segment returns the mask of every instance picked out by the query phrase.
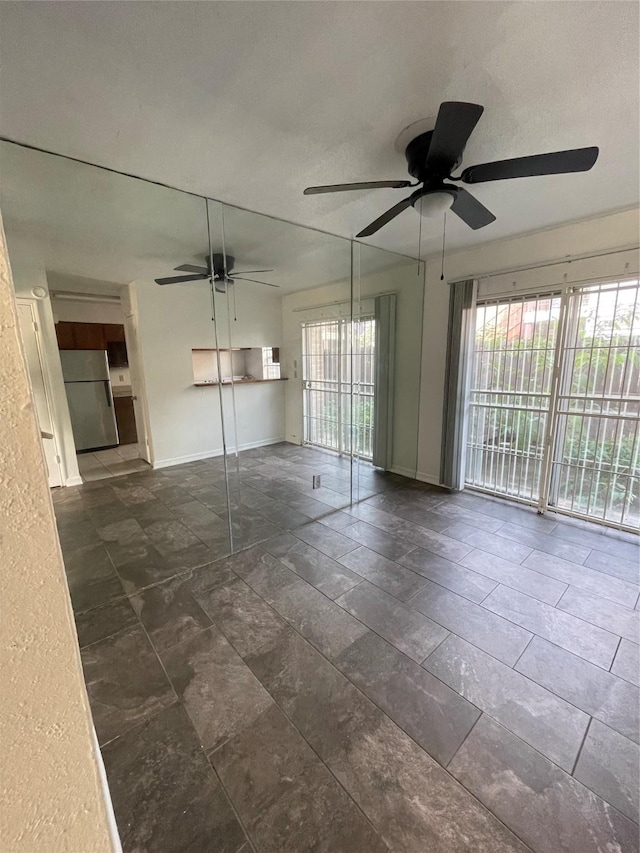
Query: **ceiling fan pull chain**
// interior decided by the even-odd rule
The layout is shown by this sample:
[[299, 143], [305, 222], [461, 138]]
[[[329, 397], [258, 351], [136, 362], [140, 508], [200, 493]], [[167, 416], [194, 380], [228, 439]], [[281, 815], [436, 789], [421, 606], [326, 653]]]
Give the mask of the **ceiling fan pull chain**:
[[444, 214], [443, 231], [442, 256], [441, 263], [441, 281], [444, 281], [444, 267], [445, 247], [446, 225], [446, 210]]
[[417, 275], [420, 276], [421, 251], [421, 242], [422, 218], [422, 207], [423, 199], [421, 198], [419, 202], [420, 206], [419, 227], [418, 253]]
[[234, 318], [234, 322], [238, 321], [237, 320], [236, 303], [236, 292], [235, 287], [232, 287], [233, 299]]

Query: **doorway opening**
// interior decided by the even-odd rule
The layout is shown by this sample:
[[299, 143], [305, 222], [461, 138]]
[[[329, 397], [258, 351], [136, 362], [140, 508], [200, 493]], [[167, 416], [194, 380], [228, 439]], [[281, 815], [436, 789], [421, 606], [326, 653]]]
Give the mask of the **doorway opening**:
[[149, 467], [143, 456], [136, 410], [137, 395], [133, 386], [125, 328], [126, 319], [119, 295], [56, 290], [52, 294], [55, 328], [80, 475], [85, 482], [132, 473]]
[[575, 517], [636, 531], [640, 525], [640, 314], [638, 280], [583, 285], [560, 292], [482, 301], [477, 304], [474, 355], [469, 407], [465, 481], [469, 487]]

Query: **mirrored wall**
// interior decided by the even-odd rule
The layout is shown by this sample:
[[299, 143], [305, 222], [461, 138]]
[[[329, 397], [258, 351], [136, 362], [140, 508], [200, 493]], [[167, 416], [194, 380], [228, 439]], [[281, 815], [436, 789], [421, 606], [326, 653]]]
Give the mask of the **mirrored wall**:
[[[352, 505], [381, 493], [398, 477], [416, 477], [424, 267], [413, 259], [128, 176], [3, 142], [0, 148], [2, 183], [0, 199], [24, 338], [34, 335], [29, 360], [51, 486], [61, 486], [55, 501], [76, 501], [102, 535], [127, 593], [259, 543], [280, 558], [297, 542], [319, 540], [319, 531], [345, 528], [353, 521]], [[28, 330], [29, 317], [38, 321], [35, 333]]]

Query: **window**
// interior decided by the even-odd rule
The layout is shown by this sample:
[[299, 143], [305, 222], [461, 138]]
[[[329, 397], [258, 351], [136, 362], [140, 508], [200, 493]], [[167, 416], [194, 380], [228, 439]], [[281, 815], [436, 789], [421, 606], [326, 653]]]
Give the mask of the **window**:
[[305, 442], [340, 452], [351, 452], [351, 447], [361, 457], [371, 459], [373, 451], [373, 431], [375, 352], [375, 320], [367, 317], [354, 322], [349, 319], [336, 319], [305, 323], [302, 328], [304, 397], [303, 408]]
[[280, 379], [280, 364], [279, 347], [263, 347], [262, 352], [263, 360], [262, 364], [263, 368], [262, 375], [264, 379]]
[[638, 280], [573, 287], [562, 294], [549, 294], [479, 302], [477, 307], [473, 375], [470, 393], [466, 475], [467, 484], [487, 492], [504, 495], [567, 514], [634, 530], [640, 527], [640, 312]]
[[561, 298], [557, 294], [481, 303], [477, 307], [474, 359], [470, 399], [466, 473], [467, 483], [497, 494], [507, 495], [535, 503], [539, 499], [545, 435], [549, 416], [554, 359], [560, 313]]

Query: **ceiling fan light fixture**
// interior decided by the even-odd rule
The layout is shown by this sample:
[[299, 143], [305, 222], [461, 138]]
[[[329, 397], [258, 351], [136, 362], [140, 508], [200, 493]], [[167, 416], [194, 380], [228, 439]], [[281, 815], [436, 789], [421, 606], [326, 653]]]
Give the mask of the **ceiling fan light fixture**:
[[227, 292], [227, 287], [233, 284], [233, 280], [227, 276], [226, 278], [222, 275], [216, 275], [213, 279], [214, 287], [216, 292], [223, 294]]
[[413, 206], [422, 217], [431, 219], [440, 218], [451, 208], [454, 199], [450, 192], [437, 191], [422, 196], [415, 200]]

